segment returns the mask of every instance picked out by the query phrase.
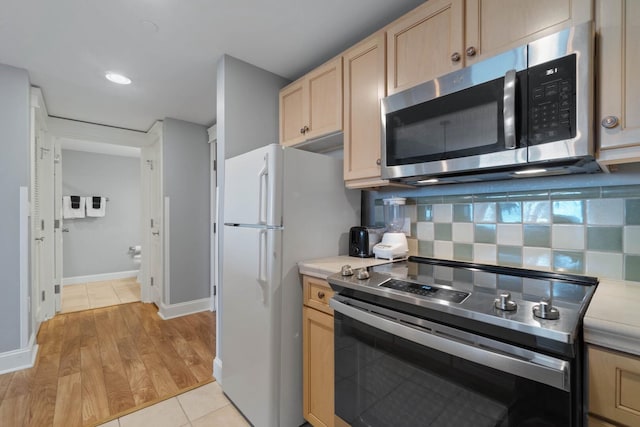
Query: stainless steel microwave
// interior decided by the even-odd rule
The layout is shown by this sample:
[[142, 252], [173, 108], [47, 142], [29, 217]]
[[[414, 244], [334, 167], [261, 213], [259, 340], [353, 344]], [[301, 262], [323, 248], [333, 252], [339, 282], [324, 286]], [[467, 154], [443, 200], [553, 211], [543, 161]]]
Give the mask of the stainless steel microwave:
[[594, 143], [591, 129], [594, 92], [594, 35], [591, 21], [551, 35], [383, 99], [381, 108], [382, 130], [382, 178], [421, 185], [439, 182], [464, 182], [493, 179], [600, 171], [594, 159]]

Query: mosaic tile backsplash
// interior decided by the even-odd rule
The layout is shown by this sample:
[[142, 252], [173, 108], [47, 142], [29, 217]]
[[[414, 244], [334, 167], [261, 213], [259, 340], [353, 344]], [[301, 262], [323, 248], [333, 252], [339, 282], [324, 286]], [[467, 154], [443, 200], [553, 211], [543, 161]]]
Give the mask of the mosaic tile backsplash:
[[[631, 186], [597, 187], [565, 190], [533, 191], [492, 194], [480, 194], [407, 198], [406, 214], [411, 220], [411, 237], [418, 239], [418, 255], [439, 258], [538, 269], [636, 281], [640, 281], [640, 184]], [[385, 225], [381, 197], [376, 199], [374, 217], [377, 225]]]

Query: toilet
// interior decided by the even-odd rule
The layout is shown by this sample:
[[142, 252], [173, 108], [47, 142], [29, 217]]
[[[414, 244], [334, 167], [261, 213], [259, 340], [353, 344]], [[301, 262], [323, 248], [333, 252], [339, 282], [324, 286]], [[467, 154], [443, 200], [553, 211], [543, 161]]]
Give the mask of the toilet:
[[130, 246], [129, 249], [128, 253], [132, 256], [133, 260], [134, 263], [138, 272], [136, 278], [137, 282], [140, 283], [141, 277], [140, 278], [141, 272], [141, 248], [140, 244], [135, 246]]

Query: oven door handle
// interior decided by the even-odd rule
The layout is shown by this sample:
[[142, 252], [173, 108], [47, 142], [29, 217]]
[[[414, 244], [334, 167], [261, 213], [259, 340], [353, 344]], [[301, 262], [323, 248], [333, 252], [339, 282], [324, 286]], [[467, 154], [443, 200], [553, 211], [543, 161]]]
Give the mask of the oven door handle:
[[356, 308], [332, 298], [329, 305], [337, 312], [370, 326], [421, 345], [494, 369], [541, 383], [566, 391], [570, 391], [569, 370], [569, 362], [544, 356], [545, 360], [552, 359], [554, 366], [546, 366], [534, 361], [479, 347], [434, 334], [385, 317], [382, 317], [371, 312]]

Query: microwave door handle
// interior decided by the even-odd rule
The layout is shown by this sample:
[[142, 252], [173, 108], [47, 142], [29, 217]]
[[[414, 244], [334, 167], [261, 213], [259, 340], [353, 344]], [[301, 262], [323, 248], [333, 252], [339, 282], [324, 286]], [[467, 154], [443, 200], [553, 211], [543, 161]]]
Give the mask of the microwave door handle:
[[504, 84], [503, 105], [504, 133], [505, 149], [515, 149], [516, 147], [515, 107], [516, 83], [516, 70], [512, 69], [505, 74]]

